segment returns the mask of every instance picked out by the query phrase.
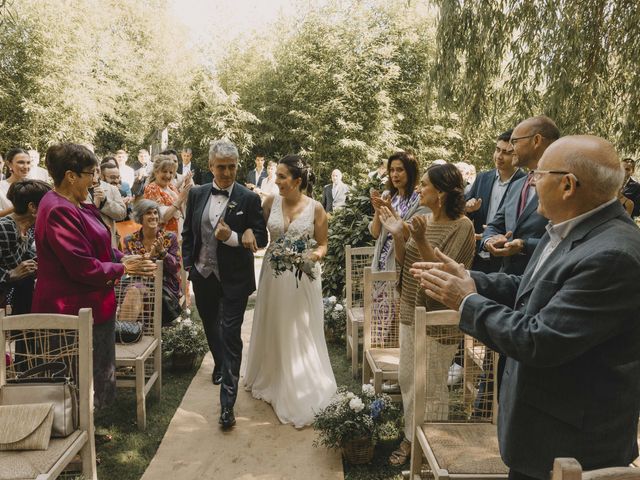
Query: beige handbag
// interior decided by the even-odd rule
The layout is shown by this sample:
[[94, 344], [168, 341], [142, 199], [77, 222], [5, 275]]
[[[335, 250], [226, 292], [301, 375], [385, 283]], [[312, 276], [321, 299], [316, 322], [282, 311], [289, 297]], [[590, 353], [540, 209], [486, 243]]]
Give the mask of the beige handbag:
[[[48, 403], [53, 405], [54, 415], [52, 437], [65, 437], [76, 431], [78, 423], [76, 390], [66, 376], [66, 365], [61, 362], [51, 362], [39, 366], [21, 374], [17, 379], [12, 379], [0, 389], [0, 405], [15, 405]], [[32, 375], [45, 372], [53, 372], [51, 377], [32, 377]]]
[[43, 404], [0, 406], [0, 451], [13, 450], [46, 450], [49, 444], [54, 416], [53, 405], [46, 403]]

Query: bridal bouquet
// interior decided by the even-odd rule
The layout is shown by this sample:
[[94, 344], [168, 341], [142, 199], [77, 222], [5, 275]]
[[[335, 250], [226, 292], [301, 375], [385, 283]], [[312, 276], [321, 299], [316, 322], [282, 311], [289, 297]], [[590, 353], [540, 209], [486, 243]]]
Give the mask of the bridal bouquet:
[[275, 241], [270, 248], [270, 256], [269, 261], [272, 269], [276, 277], [287, 271], [295, 272], [296, 287], [303, 274], [306, 274], [310, 280], [315, 280], [315, 275], [314, 268], [315, 262], [309, 258], [309, 253], [317, 247], [317, 242], [307, 236], [303, 236], [296, 238], [291, 238], [286, 236], [282, 236]]

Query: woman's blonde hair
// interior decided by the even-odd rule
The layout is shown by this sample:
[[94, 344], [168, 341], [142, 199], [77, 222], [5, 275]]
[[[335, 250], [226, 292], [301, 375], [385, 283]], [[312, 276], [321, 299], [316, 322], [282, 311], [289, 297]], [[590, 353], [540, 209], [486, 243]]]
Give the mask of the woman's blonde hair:
[[172, 155], [159, 154], [154, 157], [153, 164], [152, 172], [149, 179], [149, 183], [154, 182], [156, 178], [156, 173], [161, 171], [168, 165], [175, 167], [177, 170], [177, 166], [176, 159], [175, 161]]

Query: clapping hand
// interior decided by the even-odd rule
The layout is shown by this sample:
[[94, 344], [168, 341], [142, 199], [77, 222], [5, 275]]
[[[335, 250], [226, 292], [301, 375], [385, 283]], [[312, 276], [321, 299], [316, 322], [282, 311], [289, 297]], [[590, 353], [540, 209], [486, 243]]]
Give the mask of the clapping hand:
[[164, 240], [162, 236], [161, 236], [154, 241], [148, 255], [149, 255], [150, 260], [152, 258], [156, 258], [161, 257], [166, 253], [166, 249], [164, 247]]
[[428, 219], [427, 215], [417, 215], [413, 217], [409, 226], [410, 233], [416, 243], [423, 243], [425, 240], [425, 236], [428, 224]]
[[488, 239], [485, 243], [485, 249], [492, 255], [500, 257], [516, 255], [524, 249], [524, 242], [520, 239], [510, 240], [513, 235], [511, 231], [507, 231], [505, 235], [496, 235]]
[[403, 232], [404, 222], [400, 216], [394, 211], [386, 206], [381, 206], [379, 216], [381, 222], [388, 231], [393, 235], [398, 235]]
[[215, 236], [217, 240], [224, 242], [227, 241], [231, 237], [232, 231], [228, 225], [224, 221], [221, 217], [215, 229]]
[[102, 202], [106, 197], [105, 192], [102, 187], [99, 185], [94, 187], [93, 192], [93, 201], [95, 206], [99, 208]]
[[243, 233], [241, 241], [243, 247], [248, 249], [254, 253], [258, 250], [257, 243], [255, 236], [251, 228], [249, 228]]
[[477, 212], [475, 211], [479, 210], [482, 204], [482, 199], [480, 198], [472, 198], [467, 201], [465, 205], [465, 212], [468, 213]]
[[34, 275], [37, 269], [37, 262], [33, 259], [23, 261], [19, 264], [13, 269], [9, 271], [9, 277], [11, 281], [21, 280], [21, 279]]
[[376, 190], [372, 190], [370, 194], [371, 202], [374, 209], [376, 213], [380, 213], [380, 208], [385, 207], [392, 210], [391, 201], [387, 196], [383, 196]]
[[420, 262], [414, 263], [410, 271], [420, 282], [421, 286], [425, 289], [425, 293], [437, 301], [454, 310], [458, 310], [464, 298], [470, 294], [477, 292], [475, 283], [465, 268], [463, 264], [459, 264], [436, 248], [434, 253], [440, 262]]
[[156, 264], [149, 259], [139, 255], [128, 255], [122, 258], [121, 262], [125, 267], [125, 273], [130, 275], [151, 276], [155, 273], [156, 268]]

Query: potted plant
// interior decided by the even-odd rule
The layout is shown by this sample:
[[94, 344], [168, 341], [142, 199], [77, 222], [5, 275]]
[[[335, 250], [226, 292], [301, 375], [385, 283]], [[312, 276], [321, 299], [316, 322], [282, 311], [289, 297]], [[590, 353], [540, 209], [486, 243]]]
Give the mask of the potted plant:
[[323, 446], [329, 448], [340, 448], [347, 461], [352, 464], [360, 464], [369, 463], [373, 457], [374, 447], [381, 435], [389, 436], [391, 431], [399, 432], [400, 411], [387, 394], [375, 394], [373, 385], [363, 385], [360, 397], [341, 386], [331, 403], [315, 415], [313, 427], [318, 433], [318, 437], [314, 442], [314, 446]]
[[163, 349], [163, 353], [172, 359], [172, 368], [179, 370], [187, 370], [192, 368], [197, 358], [205, 354], [209, 349], [205, 334], [201, 324], [193, 322], [189, 319], [177, 321], [175, 326], [163, 329], [162, 335]]
[[324, 320], [325, 334], [328, 341], [339, 341], [345, 339], [346, 327], [346, 310], [343, 303], [338, 301], [335, 296], [323, 298], [324, 312]]

